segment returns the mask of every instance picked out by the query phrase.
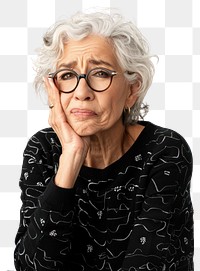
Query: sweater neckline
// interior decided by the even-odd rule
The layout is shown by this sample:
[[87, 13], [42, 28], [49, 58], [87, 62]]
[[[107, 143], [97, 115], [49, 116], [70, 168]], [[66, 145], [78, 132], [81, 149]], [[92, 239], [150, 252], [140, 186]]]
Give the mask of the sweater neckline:
[[130, 164], [134, 156], [140, 155], [143, 146], [146, 138], [150, 136], [153, 124], [149, 122], [145, 121], [140, 121], [137, 123], [145, 127], [144, 128], [136, 140], [126, 152], [117, 160], [112, 163], [106, 167], [102, 169], [95, 168], [86, 166], [82, 166], [81, 170], [80, 171], [80, 176], [84, 178], [97, 178], [105, 176], [109, 177], [110, 174], [112, 176], [119, 172], [120, 168]]

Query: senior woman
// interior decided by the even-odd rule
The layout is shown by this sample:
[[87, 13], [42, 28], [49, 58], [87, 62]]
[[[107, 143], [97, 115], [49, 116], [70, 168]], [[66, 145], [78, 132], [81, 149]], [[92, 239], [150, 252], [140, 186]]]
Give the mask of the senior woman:
[[47, 91], [50, 110], [49, 123], [51, 127], [41, 130], [30, 139], [24, 152], [24, 158], [20, 182], [22, 203], [20, 225], [16, 238], [15, 265], [17, 270], [72, 270], [76, 271], [109, 270], [115, 271], [120, 270], [178, 270], [185, 271], [193, 270], [193, 211], [190, 196], [190, 182], [192, 170], [192, 156], [186, 141], [177, 132], [143, 121], [142, 115], [148, 110], [142, 101], [152, 81], [154, 70], [147, 44], [137, 28], [131, 22], [127, 22], [118, 15], [110, 15], [102, 13], [86, 14], [79, 13], [68, 20], [60, 21], [48, 30], [44, 38], [44, 44], [38, 56], [35, 82], [37, 90], [43, 86]]

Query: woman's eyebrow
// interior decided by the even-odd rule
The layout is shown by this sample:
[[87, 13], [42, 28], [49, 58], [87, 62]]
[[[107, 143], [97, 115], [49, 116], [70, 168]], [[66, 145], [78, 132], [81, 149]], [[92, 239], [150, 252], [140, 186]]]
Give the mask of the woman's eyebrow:
[[99, 59], [100, 60], [95, 59], [91, 59], [90, 58], [89, 63], [97, 65], [105, 65], [110, 67], [113, 68], [113, 67], [109, 62]]
[[76, 67], [77, 62], [75, 61], [71, 61], [73, 62], [66, 63], [62, 63], [59, 65], [58, 66], [59, 70], [61, 68], [66, 68], [70, 69], [74, 67], [75, 65]]
[[[99, 60], [95, 59], [91, 58], [93, 59], [89, 59], [88, 62], [88, 63], [93, 64], [98, 66], [102, 65], [107, 66], [113, 69], [113, 65], [112, 65], [108, 62], [104, 60], [98, 59]], [[58, 65], [58, 69], [62, 68], [66, 68], [71, 69], [77, 66], [77, 61], [72, 61], [68, 63], [60, 63], [62, 64]]]

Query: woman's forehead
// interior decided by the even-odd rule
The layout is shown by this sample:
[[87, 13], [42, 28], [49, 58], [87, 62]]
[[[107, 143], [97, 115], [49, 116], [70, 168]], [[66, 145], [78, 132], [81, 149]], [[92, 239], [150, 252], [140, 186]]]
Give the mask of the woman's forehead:
[[105, 38], [101, 36], [94, 35], [90, 35], [80, 40], [76, 40], [70, 39], [64, 44], [64, 52], [67, 53], [78, 53], [81, 51], [87, 53], [91, 53], [95, 54], [96, 53], [101, 54], [101, 53], [105, 54], [105, 52], [109, 54], [112, 53], [114, 48], [108, 40], [108, 39]]
[[63, 65], [68, 68], [72, 68], [75, 65], [77, 65], [77, 62], [81, 62], [96, 65], [101, 65], [109, 67], [107, 68], [112, 68], [117, 65], [118, 61], [115, 53], [114, 48], [111, 44], [106, 38], [99, 36], [92, 35], [80, 40], [70, 40], [69, 39], [67, 43], [65, 43], [63, 53], [61, 58], [58, 64], [59, 67]]

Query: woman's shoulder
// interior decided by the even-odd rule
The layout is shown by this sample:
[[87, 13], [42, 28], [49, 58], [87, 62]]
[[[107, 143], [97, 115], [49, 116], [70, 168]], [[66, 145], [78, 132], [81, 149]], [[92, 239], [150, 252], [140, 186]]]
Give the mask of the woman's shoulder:
[[170, 128], [160, 126], [155, 124], [151, 122], [146, 122], [142, 121], [144, 122], [140, 122], [140, 124], [145, 126], [144, 133], [147, 135], [149, 140], [152, 140], [158, 144], [164, 142], [169, 144], [171, 143], [176, 145], [183, 144], [189, 147], [187, 142], [183, 136], [178, 132]]
[[183, 157], [187, 160], [191, 162], [192, 160], [192, 155], [190, 147], [185, 138], [178, 132], [172, 129], [164, 127], [154, 124], [150, 122], [145, 122], [144, 125], [145, 125], [145, 129], [143, 131], [144, 135], [143, 142], [145, 142], [146, 146], [152, 150], [153, 150], [153, 153], [158, 153], [162, 154], [169, 155], [177, 153], [178, 157]]
[[51, 141], [51, 142], [55, 140], [58, 141], [58, 138], [56, 134], [52, 128], [51, 127], [47, 127], [47, 128], [42, 129], [38, 131], [34, 134], [31, 136], [30, 140], [38, 139], [36, 140], [40, 141], [47, 140], [47, 141]]
[[52, 128], [50, 127], [46, 128], [45, 128], [38, 131], [34, 134], [32, 135], [28, 141], [26, 149], [28, 148], [32, 148], [42, 149], [46, 152], [54, 146], [56, 146], [56, 148], [61, 148], [61, 145], [59, 140], [56, 134]]

